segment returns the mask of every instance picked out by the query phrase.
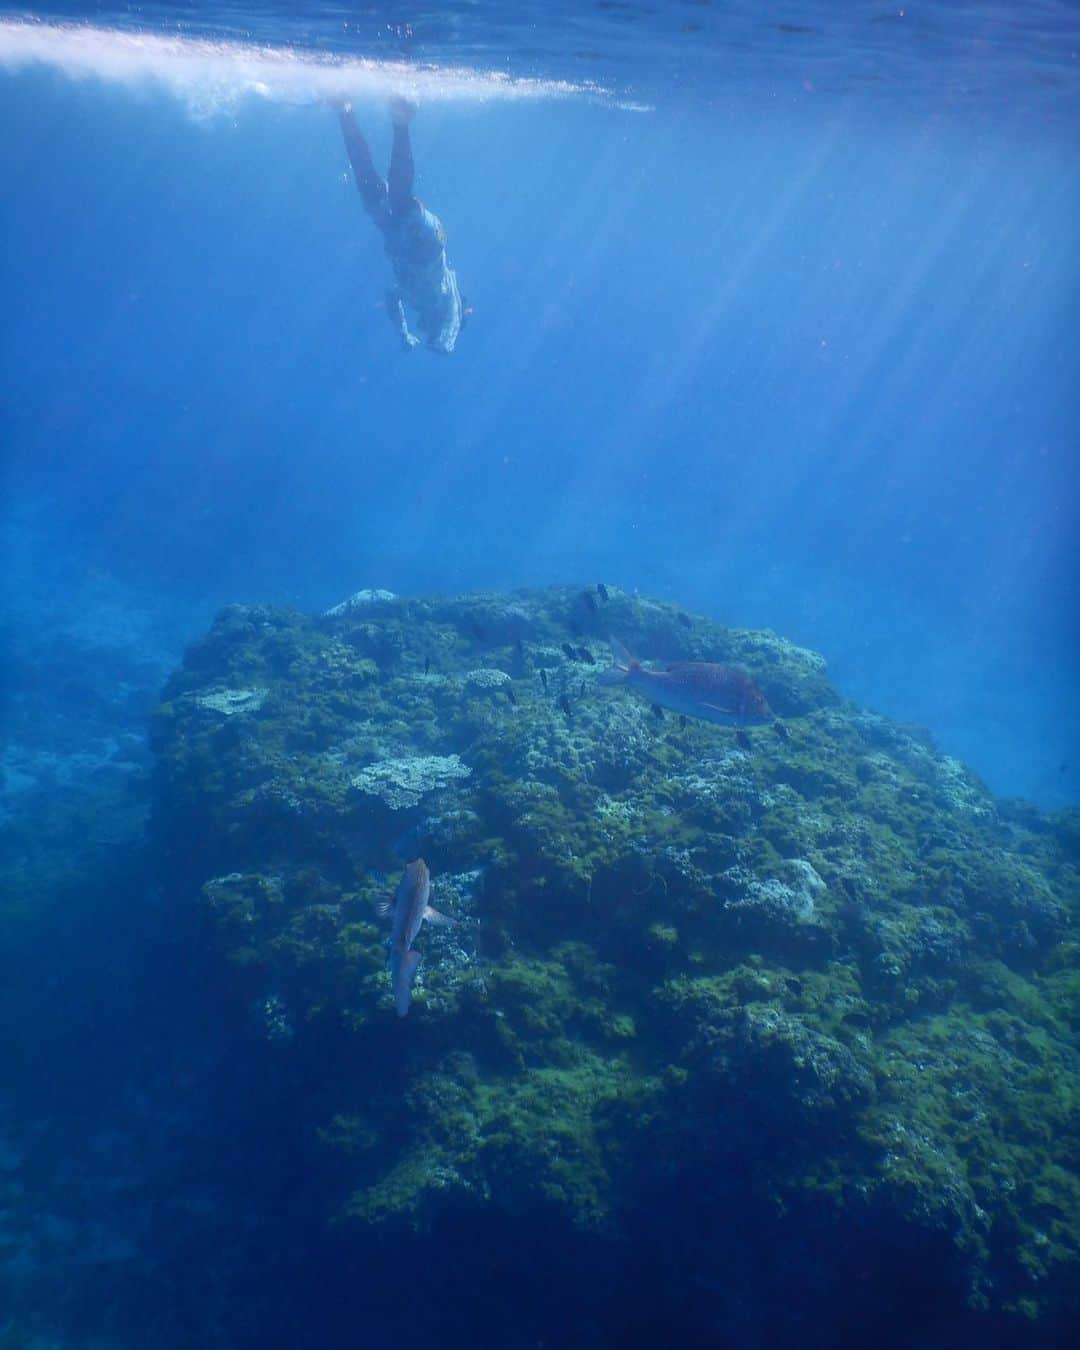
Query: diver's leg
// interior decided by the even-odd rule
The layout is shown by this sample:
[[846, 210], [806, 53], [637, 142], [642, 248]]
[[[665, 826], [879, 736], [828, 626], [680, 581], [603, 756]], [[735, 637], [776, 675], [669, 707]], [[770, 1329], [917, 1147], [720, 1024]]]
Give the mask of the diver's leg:
[[387, 183], [377, 171], [374, 165], [369, 147], [357, 123], [350, 107], [346, 105], [338, 109], [340, 123], [347, 151], [359, 192], [366, 210], [375, 217], [385, 210], [387, 192]]
[[400, 212], [411, 204], [415, 170], [410, 138], [409, 123], [411, 119], [411, 107], [407, 115], [396, 106], [393, 110], [393, 139], [388, 178], [389, 199], [391, 211]]

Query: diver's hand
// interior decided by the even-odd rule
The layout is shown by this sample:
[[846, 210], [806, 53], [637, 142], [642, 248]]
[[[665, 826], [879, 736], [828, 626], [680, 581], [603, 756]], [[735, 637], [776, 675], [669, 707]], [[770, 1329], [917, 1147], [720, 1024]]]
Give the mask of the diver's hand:
[[387, 313], [395, 327], [404, 350], [410, 351], [419, 344], [419, 339], [409, 332], [404, 306], [400, 293], [392, 290], [386, 294], [384, 303]]

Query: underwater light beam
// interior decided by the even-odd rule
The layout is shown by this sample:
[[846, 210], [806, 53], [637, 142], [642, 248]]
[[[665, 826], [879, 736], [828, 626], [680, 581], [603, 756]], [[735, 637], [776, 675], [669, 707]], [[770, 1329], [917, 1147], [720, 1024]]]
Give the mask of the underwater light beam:
[[478, 102], [562, 98], [585, 94], [601, 96], [606, 92], [597, 87], [525, 78], [455, 66], [416, 65], [404, 61], [319, 55], [290, 48], [157, 35], [77, 25], [16, 21], [0, 21], [0, 69], [15, 70], [36, 66], [50, 67], [73, 79], [91, 78], [132, 87], [158, 85], [183, 101], [194, 115], [209, 116], [231, 110], [242, 98], [257, 97], [276, 103], [302, 105], [345, 96], [358, 101], [381, 101], [400, 93], [422, 102]]

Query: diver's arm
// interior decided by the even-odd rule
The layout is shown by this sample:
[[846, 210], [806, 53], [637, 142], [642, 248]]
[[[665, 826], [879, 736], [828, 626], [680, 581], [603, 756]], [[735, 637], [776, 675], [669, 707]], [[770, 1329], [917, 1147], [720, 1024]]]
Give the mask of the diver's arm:
[[403, 303], [400, 293], [396, 291], [389, 291], [386, 297], [386, 306], [387, 312], [400, 338], [404, 349], [409, 351], [419, 345], [420, 340], [409, 332]]

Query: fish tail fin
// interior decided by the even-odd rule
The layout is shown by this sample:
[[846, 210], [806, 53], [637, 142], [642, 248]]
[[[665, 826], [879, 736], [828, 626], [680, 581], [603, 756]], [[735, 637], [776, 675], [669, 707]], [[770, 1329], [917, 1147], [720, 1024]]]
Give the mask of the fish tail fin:
[[620, 683], [626, 680], [632, 672], [640, 668], [640, 663], [633, 657], [625, 646], [616, 638], [609, 636], [613, 664], [609, 669], [601, 674], [599, 678], [600, 682], [607, 684]]
[[411, 949], [404, 953], [393, 952], [391, 964], [392, 985], [396, 1011], [399, 1018], [407, 1015], [411, 1002], [412, 990], [420, 957], [416, 950]]
[[424, 919], [428, 922], [436, 926], [453, 926], [457, 923], [455, 919], [436, 910], [429, 905], [425, 907], [424, 915]]

